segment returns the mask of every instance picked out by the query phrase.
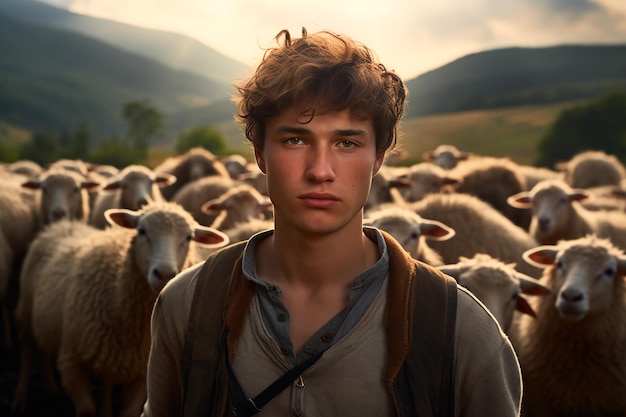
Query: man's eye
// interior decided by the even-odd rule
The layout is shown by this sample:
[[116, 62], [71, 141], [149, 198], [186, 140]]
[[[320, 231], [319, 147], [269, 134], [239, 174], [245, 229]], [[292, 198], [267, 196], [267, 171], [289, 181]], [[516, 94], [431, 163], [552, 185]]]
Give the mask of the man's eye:
[[357, 145], [356, 143], [350, 140], [342, 140], [340, 143], [340, 145], [346, 148], [356, 147]]
[[301, 138], [297, 137], [292, 137], [287, 139], [284, 141], [288, 144], [299, 144], [303, 142]]

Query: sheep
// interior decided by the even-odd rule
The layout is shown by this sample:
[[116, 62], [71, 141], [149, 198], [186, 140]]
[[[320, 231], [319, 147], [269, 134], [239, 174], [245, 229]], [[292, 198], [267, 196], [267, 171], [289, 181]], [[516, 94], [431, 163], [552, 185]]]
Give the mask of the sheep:
[[206, 202], [201, 206], [201, 210], [205, 213], [210, 214], [217, 214], [215, 220], [211, 223], [211, 227], [221, 230], [234, 227], [237, 223], [241, 223], [254, 218], [265, 218], [265, 211], [270, 210], [273, 206], [269, 197], [261, 195], [255, 188], [247, 184], [241, 184], [223, 193], [221, 196]]
[[81, 222], [65, 220], [50, 225], [38, 235], [29, 248], [20, 277], [21, 290], [16, 311], [16, 319], [20, 329], [21, 347], [20, 371], [13, 404], [16, 409], [24, 407], [27, 399], [27, 384], [34, 354], [40, 352], [55, 359], [63, 388], [72, 401], [77, 416], [95, 416], [97, 407], [91, 393], [95, 382], [100, 379], [102, 398], [98, 408], [104, 417], [112, 416], [111, 387], [122, 385], [121, 416], [139, 415], [146, 396], [146, 372], [150, 341], [149, 321], [153, 304], [164, 285], [180, 271], [202, 261], [193, 250], [196, 241], [214, 248], [228, 243], [226, 235], [214, 229], [198, 225], [180, 205], [170, 202], [153, 202], [136, 211], [124, 209], [111, 209], [106, 212], [107, 220], [116, 226], [101, 230]]
[[43, 168], [37, 163], [33, 161], [29, 160], [19, 160], [8, 165], [8, 171], [13, 173], [22, 175], [28, 178], [31, 177], [36, 177], [43, 172]]
[[548, 179], [562, 178], [562, 173], [548, 168], [522, 164], [518, 164], [518, 168], [522, 175], [525, 179], [526, 185], [526, 190], [530, 190], [539, 182], [543, 180]]
[[267, 185], [265, 174], [260, 170], [256, 163], [248, 164], [248, 171], [238, 176], [237, 180], [251, 185], [255, 188], [262, 194], [267, 196], [269, 195]]
[[449, 239], [453, 237], [455, 233], [453, 229], [438, 221], [423, 218], [413, 211], [408, 208], [392, 204], [387, 204], [369, 212], [364, 220], [365, 225], [376, 227], [389, 233], [394, 237], [413, 258], [434, 266], [443, 264], [442, 258], [438, 253], [428, 246], [426, 240], [437, 240], [441, 241]]
[[437, 165], [427, 162], [423, 162], [412, 165], [405, 171], [391, 180], [391, 187], [397, 188], [405, 201], [412, 202], [421, 200], [425, 196], [432, 193], [447, 192], [453, 192], [455, 188], [461, 184], [460, 179], [453, 176], [446, 170]]
[[508, 333], [516, 311], [536, 318], [536, 313], [523, 295], [544, 295], [549, 294], [551, 290], [536, 279], [516, 270], [514, 264], [507, 264], [487, 254], [476, 254], [473, 258], [461, 257], [456, 264], [439, 265], [437, 268], [448, 275], [452, 276], [459, 284], [474, 294], [488, 309], [494, 316], [504, 332]]
[[99, 183], [86, 178], [75, 172], [59, 168], [45, 170], [38, 178], [31, 178], [22, 183], [22, 187], [33, 190], [40, 190], [38, 194], [40, 208], [43, 224], [48, 224], [63, 219], [78, 219], [87, 222], [89, 218], [90, 212], [88, 190], [98, 187]]
[[244, 156], [239, 154], [232, 154], [226, 157], [218, 158], [224, 165], [229, 174], [232, 179], [237, 179], [241, 175], [245, 173], [249, 172], [249, 166], [248, 162]]
[[539, 244], [555, 244], [560, 240], [576, 239], [590, 233], [595, 233], [602, 237], [610, 238], [618, 247], [626, 248], [626, 213], [617, 211], [590, 211], [579, 203], [590, 198], [590, 193], [583, 189], [573, 189], [561, 179], [540, 181], [532, 190], [519, 193], [508, 197], [509, 204], [519, 208], [532, 208], [532, 219], [529, 231]]
[[209, 213], [203, 211], [202, 206], [208, 201], [219, 197], [229, 190], [237, 186], [240, 182], [227, 178], [219, 176], [207, 176], [191, 182], [180, 188], [171, 200], [179, 204], [189, 212], [190, 212], [196, 221], [202, 225], [210, 226], [214, 221], [219, 213], [215, 212]]
[[524, 251], [537, 245], [536, 240], [525, 230], [516, 225], [501, 213], [487, 203], [474, 196], [467, 194], [454, 193], [450, 194], [433, 194], [426, 196], [423, 200], [409, 204], [411, 208], [422, 217], [439, 221], [455, 230], [455, 236], [451, 239], [441, 242], [435, 241], [429, 242], [431, 247], [441, 255], [445, 264], [455, 264], [461, 256], [472, 257], [477, 253], [485, 253], [506, 263], [517, 263], [519, 271], [536, 278], [540, 275], [540, 269], [525, 263], [522, 256]]
[[613, 155], [609, 155], [602, 151], [590, 151], [581, 152], [572, 157], [569, 161], [555, 164], [556, 168], [563, 174], [565, 182], [573, 188], [589, 188], [606, 185], [619, 185], [622, 180], [626, 179], [626, 170], [623, 164]]
[[506, 202], [509, 196], [527, 190], [526, 182], [516, 163], [507, 158], [482, 157], [472, 158], [457, 165], [454, 169], [450, 170], [450, 176], [459, 180], [459, 184], [455, 188], [456, 192], [474, 195], [490, 204], [517, 225], [527, 230], [530, 224], [531, 216], [529, 212], [511, 206]]
[[473, 154], [461, 151], [454, 145], [443, 144], [438, 146], [434, 150], [423, 152], [422, 156], [425, 161], [432, 162], [446, 170], [450, 170], [457, 166], [460, 161], [464, 161], [470, 158]]
[[88, 177], [89, 169], [89, 164], [79, 159], [59, 159], [48, 165], [47, 169], [49, 170], [59, 168], [78, 173], [80, 175], [85, 178]]
[[19, 267], [30, 243], [39, 231], [42, 223], [36, 203], [36, 195], [21, 187], [20, 182], [9, 180], [3, 174], [0, 184], [0, 308], [1, 306], [5, 341], [6, 346], [12, 346], [13, 342], [12, 331], [12, 321], [10, 312], [17, 298], [17, 287], [19, 271]]
[[228, 236], [230, 244], [246, 240], [258, 233], [266, 230], [273, 229], [274, 223], [272, 219], [268, 219], [252, 218], [245, 222], [238, 223], [230, 228], [221, 231]]
[[177, 178], [176, 182], [161, 189], [163, 197], [167, 200], [171, 200], [178, 190], [186, 184], [204, 177], [213, 175], [230, 178], [230, 175], [222, 162], [211, 152], [201, 147], [194, 147], [183, 154], [168, 158], [154, 168], [154, 172], [158, 174], [165, 173], [173, 175]]
[[382, 165], [377, 173], [373, 176], [369, 193], [368, 198], [364, 206], [366, 212], [375, 208], [382, 204], [391, 203], [403, 203], [404, 201], [401, 191], [404, 187], [410, 187], [409, 181], [402, 177], [407, 168]]
[[159, 187], [163, 187], [171, 184], [177, 180], [173, 175], [163, 173], [159, 174], [155, 174], [150, 168], [142, 165], [130, 165], [126, 167], [117, 175], [101, 187], [95, 200], [90, 214], [89, 223], [97, 228], [102, 229], [108, 226], [107, 222], [104, 215], [105, 211], [110, 208], [123, 208], [136, 211], [149, 202], [163, 200]]
[[525, 416], [541, 417], [556, 416], [581, 416], [589, 417], [624, 416], [626, 412], [626, 309], [626, 255], [608, 240], [591, 234], [577, 239], [563, 240], [555, 245], [544, 245], [531, 249], [524, 254], [526, 261], [544, 269], [541, 282], [552, 289], [551, 294], [532, 300], [537, 313], [536, 320], [521, 315], [511, 330], [511, 339], [518, 354], [524, 382], [524, 394], [522, 409]]

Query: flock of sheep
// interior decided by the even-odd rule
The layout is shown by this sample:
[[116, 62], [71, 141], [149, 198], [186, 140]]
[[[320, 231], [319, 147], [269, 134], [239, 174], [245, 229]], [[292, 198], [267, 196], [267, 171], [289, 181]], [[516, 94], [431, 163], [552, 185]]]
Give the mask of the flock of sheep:
[[[93, 166], [82, 161], [60, 160], [45, 169], [26, 160], [0, 166], [0, 302], [5, 343], [20, 348], [20, 369], [11, 407], [23, 411], [29, 403], [29, 385], [35, 375], [49, 391], [68, 395], [78, 416], [138, 416], [146, 394], [145, 382], [151, 308], [161, 288], [180, 271], [200, 262], [216, 249], [272, 227], [272, 209], [264, 178], [256, 166], [238, 155], [222, 158], [197, 147], [154, 168], [134, 164], [121, 170], [108, 166]], [[520, 165], [508, 159], [469, 154], [447, 144], [423, 155], [426, 161], [405, 168], [388, 162], [374, 178], [364, 213], [365, 223], [390, 232], [412, 256], [454, 277], [488, 307], [518, 352], [524, 381], [523, 417], [582, 416], [626, 416], [626, 170], [617, 158], [600, 151], [585, 151], [551, 169]], [[121, 393], [119, 402], [113, 399], [114, 388]]]

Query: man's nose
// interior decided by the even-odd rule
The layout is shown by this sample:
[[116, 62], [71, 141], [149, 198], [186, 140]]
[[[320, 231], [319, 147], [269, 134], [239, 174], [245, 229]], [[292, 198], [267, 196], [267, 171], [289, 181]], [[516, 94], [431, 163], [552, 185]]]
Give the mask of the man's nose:
[[307, 171], [307, 179], [314, 181], [328, 181], [334, 179], [335, 175], [333, 165], [333, 160], [332, 153], [330, 150], [323, 148], [315, 148], [311, 150], [309, 157]]

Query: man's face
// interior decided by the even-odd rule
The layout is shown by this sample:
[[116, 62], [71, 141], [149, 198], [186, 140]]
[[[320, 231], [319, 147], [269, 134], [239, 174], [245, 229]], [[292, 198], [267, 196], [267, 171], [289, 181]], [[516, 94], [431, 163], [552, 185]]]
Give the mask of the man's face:
[[277, 230], [282, 227], [299, 229], [302, 233], [331, 233], [350, 225], [360, 228], [362, 221], [362, 208], [368, 197], [372, 177], [381, 166], [384, 154], [376, 155], [376, 143], [372, 121], [355, 118], [349, 110], [335, 111], [318, 114], [309, 122], [292, 108], [266, 121], [264, 149], [254, 149], [260, 169], [267, 175], [268, 191], [274, 205], [275, 221]]

